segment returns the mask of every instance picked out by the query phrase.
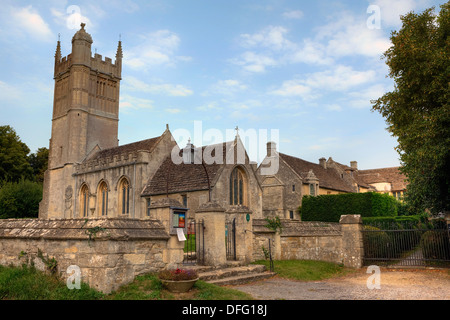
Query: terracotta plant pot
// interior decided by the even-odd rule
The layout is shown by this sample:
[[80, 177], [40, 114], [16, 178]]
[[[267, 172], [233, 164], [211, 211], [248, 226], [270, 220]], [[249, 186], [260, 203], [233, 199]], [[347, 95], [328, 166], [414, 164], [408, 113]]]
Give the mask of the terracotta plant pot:
[[177, 293], [181, 293], [189, 291], [193, 286], [198, 279], [197, 277], [196, 279], [188, 280], [166, 280], [160, 279], [160, 280], [165, 288], [169, 290], [171, 292]]

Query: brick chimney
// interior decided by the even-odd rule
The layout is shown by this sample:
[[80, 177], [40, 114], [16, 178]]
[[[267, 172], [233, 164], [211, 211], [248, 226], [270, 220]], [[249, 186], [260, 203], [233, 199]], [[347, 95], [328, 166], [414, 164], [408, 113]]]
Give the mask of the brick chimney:
[[358, 170], [357, 163], [357, 161], [351, 161], [350, 163], [350, 167], [353, 169]]

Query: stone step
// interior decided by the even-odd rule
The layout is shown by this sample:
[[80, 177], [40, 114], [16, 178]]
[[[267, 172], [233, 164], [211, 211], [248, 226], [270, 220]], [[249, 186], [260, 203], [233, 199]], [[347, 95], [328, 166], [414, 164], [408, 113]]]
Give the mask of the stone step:
[[267, 278], [271, 277], [276, 273], [267, 272], [264, 265], [244, 265], [232, 266], [232, 263], [231, 266], [226, 268], [222, 268], [211, 270], [198, 270], [200, 279], [209, 283], [220, 285], [239, 284], [248, 282]]
[[274, 276], [276, 274], [272, 272], [264, 272], [262, 273], [248, 274], [230, 277], [208, 281], [206, 282], [213, 284], [220, 285], [218, 286], [233, 285], [237, 285], [246, 283], [259, 280], [267, 279]]
[[248, 266], [243, 266], [231, 267], [216, 269], [208, 271], [199, 271], [199, 278], [202, 280], [207, 281], [220, 279], [234, 276], [248, 274], [264, 272], [266, 267], [263, 265], [246, 265]]

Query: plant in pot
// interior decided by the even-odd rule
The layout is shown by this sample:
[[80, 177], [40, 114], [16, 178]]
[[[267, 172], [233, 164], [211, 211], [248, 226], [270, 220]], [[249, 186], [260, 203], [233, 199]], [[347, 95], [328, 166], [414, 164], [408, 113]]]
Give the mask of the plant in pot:
[[177, 269], [175, 270], [163, 270], [159, 272], [158, 277], [162, 283], [165, 288], [172, 292], [186, 292], [190, 290], [199, 278], [197, 273], [195, 270], [187, 269]]

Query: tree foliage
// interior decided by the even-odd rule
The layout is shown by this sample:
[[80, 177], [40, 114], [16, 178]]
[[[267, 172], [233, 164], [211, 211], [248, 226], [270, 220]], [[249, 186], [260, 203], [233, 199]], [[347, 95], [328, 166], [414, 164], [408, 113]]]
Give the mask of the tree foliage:
[[0, 187], [0, 219], [13, 218], [38, 218], [39, 203], [42, 199], [42, 184], [23, 179], [17, 182], [5, 182]]
[[37, 182], [43, 183], [44, 178], [44, 174], [47, 169], [48, 165], [48, 161], [49, 151], [47, 148], [43, 147], [37, 150], [36, 153], [31, 154], [28, 158], [29, 158], [29, 162], [31, 167], [32, 168], [34, 177]]
[[30, 150], [26, 144], [22, 142], [13, 128], [7, 125], [0, 127], [0, 219], [5, 218], [15, 218], [38, 217], [39, 203], [42, 199], [42, 186], [44, 173], [47, 168], [48, 156], [48, 148], [39, 148], [36, 153], [28, 155]]
[[4, 126], [0, 126], [0, 181], [4, 180], [13, 181], [18, 181], [22, 178], [30, 178], [32, 175], [32, 169], [28, 160], [28, 154], [30, 150], [26, 144], [21, 141], [13, 128], [8, 125]]
[[449, 201], [450, 187], [449, 183], [450, 163], [450, 86], [449, 78], [450, 73], [450, 1], [441, 6], [440, 13], [436, 15], [433, 7], [419, 14], [412, 12], [402, 17], [402, 28], [398, 31], [393, 31], [391, 35], [392, 46], [385, 52], [384, 57], [390, 70], [389, 75], [395, 82], [394, 90], [385, 94], [373, 103], [372, 110], [377, 111], [385, 118], [389, 130], [398, 140], [397, 150], [400, 156], [401, 164], [401, 171], [407, 176], [408, 182], [406, 201], [415, 208], [422, 209], [429, 209], [434, 213], [449, 210]]

